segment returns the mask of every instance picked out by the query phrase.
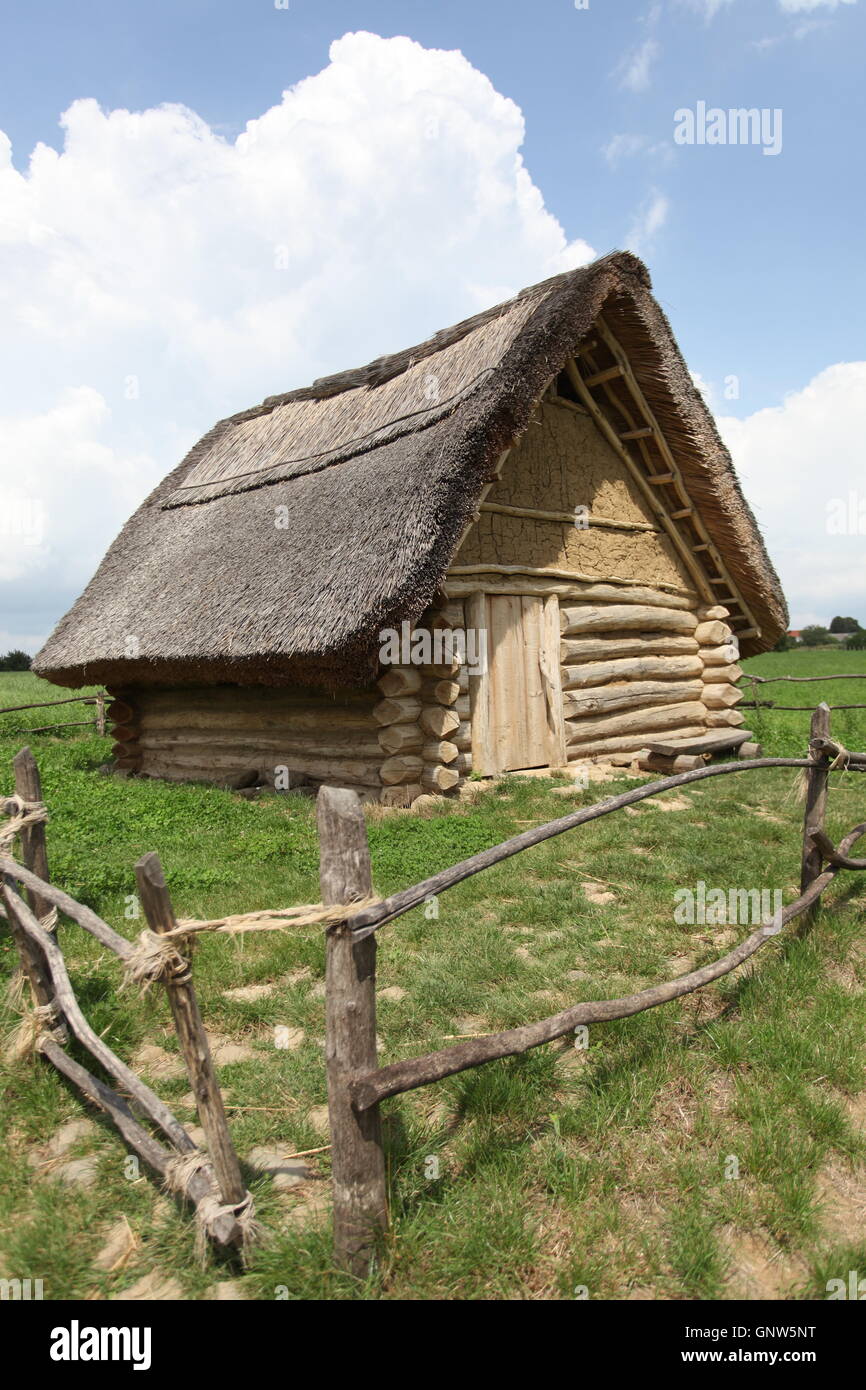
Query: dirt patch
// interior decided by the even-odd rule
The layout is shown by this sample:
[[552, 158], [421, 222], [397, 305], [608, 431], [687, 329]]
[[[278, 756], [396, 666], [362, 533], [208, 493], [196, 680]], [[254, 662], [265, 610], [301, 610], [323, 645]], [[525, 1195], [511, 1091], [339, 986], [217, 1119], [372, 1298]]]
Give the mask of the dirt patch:
[[691, 800], [685, 797], [666, 796], [647, 798], [642, 805], [652, 807], [667, 812], [681, 811], [691, 809], [693, 804]]
[[178, 1281], [158, 1268], [148, 1273], [127, 1289], [112, 1296], [112, 1301], [171, 1301], [184, 1299], [183, 1291]]
[[139, 1247], [140, 1242], [130, 1227], [128, 1220], [124, 1217], [112, 1227], [108, 1231], [105, 1243], [93, 1261], [93, 1269], [111, 1273], [123, 1268], [133, 1254]]
[[866, 1221], [866, 1171], [860, 1166], [853, 1168], [839, 1159], [832, 1159], [824, 1165], [818, 1174], [816, 1188], [821, 1207], [821, 1220], [824, 1230], [835, 1239], [845, 1242], [850, 1241], [853, 1232], [862, 1230]]
[[604, 905], [611, 902], [616, 901], [616, 894], [597, 885], [592, 883], [584, 883], [582, 886], [585, 898], [590, 902], [597, 905]]
[[252, 1002], [268, 996], [274, 992], [276, 986], [274, 982], [263, 984], [254, 984], [223, 991], [223, 997], [230, 1000], [240, 1002]]
[[153, 1079], [182, 1077], [186, 1075], [186, 1070], [182, 1059], [178, 1053], [170, 1053], [158, 1045], [147, 1043], [138, 1048], [132, 1059], [132, 1070], [141, 1071]]
[[740, 1231], [733, 1227], [725, 1227], [721, 1232], [721, 1242], [729, 1257], [729, 1271], [725, 1284], [730, 1297], [748, 1300], [783, 1300], [789, 1298], [798, 1284], [802, 1282], [808, 1272], [805, 1262], [784, 1252], [774, 1244], [769, 1236], [763, 1233], [757, 1235]]

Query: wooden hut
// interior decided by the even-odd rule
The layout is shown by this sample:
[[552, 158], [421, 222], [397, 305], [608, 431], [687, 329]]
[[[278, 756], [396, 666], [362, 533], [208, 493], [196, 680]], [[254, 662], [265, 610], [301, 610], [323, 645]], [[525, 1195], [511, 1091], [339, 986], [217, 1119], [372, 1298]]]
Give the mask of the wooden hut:
[[[407, 350], [313, 383], [219, 422], [142, 504], [111, 547], [88, 587], [40, 651], [33, 669], [60, 685], [105, 684], [111, 693], [117, 767], [161, 778], [231, 781], [278, 775], [356, 787], [368, 796], [407, 804], [423, 791], [452, 791], [468, 773], [563, 765], [658, 746], [686, 749], [740, 725], [737, 657], [771, 648], [788, 624], [781, 588], [711, 417], [694, 385], [639, 259], [619, 253], [544, 282]], [[461, 645], [461, 634], [486, 633], [486, 663]], [[452, 650], [422, 643], [449, 628], [459, 634]]]

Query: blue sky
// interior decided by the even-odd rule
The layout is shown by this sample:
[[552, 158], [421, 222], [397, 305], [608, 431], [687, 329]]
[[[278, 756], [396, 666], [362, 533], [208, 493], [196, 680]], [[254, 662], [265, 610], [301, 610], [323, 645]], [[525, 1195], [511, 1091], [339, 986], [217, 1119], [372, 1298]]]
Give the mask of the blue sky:
[[[33, 647], [74, 597], [128, 510], [214, 419], [264, 396], [416, 340], [502, 294], [580, 260], [583, 244], [598, 254], [628, 244], [648, 261], [655, 289], [730, 444], [790, 597], [795, 625], [853, 611], [866, 624], [866, 523], [828, 530], [824, 516], [838, 498], [866, 499], [860, 445], [864, 390], [863, 128], [866, 0], [590, 0], [586, 9], [564, 0], [403, 3], [247, 0], [49, 1], [35, 6], [4, 6], [0, 83], [0, 127], [11, 143], [11, 169], [0, 189], [0, 252], [16, 285], [0, 348], [0, 482], [22, 511], [20, 471], [12, 443], [30, 460], [45, 519], [44, 534], [23, 542], [24, 558], [0, 568], [0, 639]], [[323, 257], [288, 235], [293, 263], [285, 313], [303, 301], [323, 331], [275, 329], [266, 280], [252, 288], [244, 249], [273, 232], [273, 215], [243, 224], [221, 150], [281, 103], [283, 92], [310, 77], [294, 123], [272, 126], [260, 180], [278, 179], [321, 119], [339, 151], [351, 142], [357, 90], [375, 117], [369, 177], [380, 182], [382, 215], [402, 214], [401, 179], [411, 181], [406, 242], [393, 268], [350, 169], [319, 142], [310, 158], [326, 170], [318, 190], [308, 175], [287, 178], [285, 194], [300, 225], [312, 199]], [[755, 107], [782, 111], [782, 149], [775, 157], [754, 146], [676, 146], [673, 113], [702, 101], [712, 108]], [[121, 261], [152, 215], [153, 280], [142, 271], [138, 295], [106, 283], [104, 264]], [[335, 71], [331, 44], [360, 30], [383, 39], [406, 35], [424, 50], [460, 51], [462, 67], [392, 45], [356, 45]], [[415, 148], [407, 175], [406, 102], [444, 110], [443, 135]], [[206, 133], [148, 117], [144, 134], [127, 119], [105, 124], [108, 112], [153, 112], [166, 102], [194, 111]], [[73, 478], [79, 496], [93, 496], [87, 546], [64, 532], [63, 488]], [[487, 161], [503, 170], [477, 229], [465, 211]], [[523, 207], [506, 171], [520, 151], [538, 207]], [[170, 342], [146, 308], [157, 291], [179, 315]], [[417, 70], [410, 94], [386, 80], [381, 65], [411, 62]], [[319, 271], [349, 263], [351, 288], [343, 302]], [[74, 132], [75, 156], [28, 167], [39, 141], [61, 154]], [[72, 462], [52, 473], [48, 455], [73, 434]], [[116, 194], [95, 230], [74, 198], [91, 207]], [[225, 358], [196, 372], [196, 343], [202, 362], [225, 333]], [[147, 246], [120, 272], [118, 281], [135, 282]], [[102, 111], [84, 105], [64, 132], [59, 116], [89, 97]], [[221, 301], [212, 281], [233, 279], [241, 282]], [[446, 199], [478, 161], [474, 184]], [[486, 279], [484, 241], [497, 247]], [[332, 237], [327, 200], [340, 210]], [[196, 222], [197, 193], [208, 220]]]

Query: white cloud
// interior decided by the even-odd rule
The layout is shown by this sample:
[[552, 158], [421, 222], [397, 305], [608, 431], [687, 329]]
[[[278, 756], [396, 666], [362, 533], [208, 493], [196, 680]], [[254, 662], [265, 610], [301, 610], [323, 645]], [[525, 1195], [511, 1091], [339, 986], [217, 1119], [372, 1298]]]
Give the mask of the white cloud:
[[841, 4], [856, 4], [858, 0], [779, 0], [779, 6], [786, 13], [800, 13], [812, 11], [822, 8], [833, 10], [837, 9]]
[[795, 628], [811, 620], [826, 622], [838, 612], [855, 615], [866, 625], [866, 492], [861, 445], [866, 431], [866, 361], [829, 366], [801, 390], [788, 395], [780, 406], [762, 410], [744, 419], [721, 417], [718, 422], [759, 522], [788, 597]]
[[619, 133], [612, 136], [602, 148], [602, 153], [611, 168], [615, 168], [625, 160], [641, 155], [645, 156], [646, 160], [656, 160], [670, 164], [675, 151], [671, 142], [653, 142], [645, 135], [633, 133]]
[[634, 92], [641, 92], [649, 88], [652, 67], [660, 55], [661, 50], [660, 43], [651, 38], [646, 40], [624, 58], [616, 70], [620, 80], [620, 85]]
[[703, 15], [709, 23], [721, 9], [734, 2], [731, 0], [679, 0], [680, 5], [685, 5]]
[[654, 189], [647, 197], [638, 210], [626, 238], [626, 248], [639, 255], [645, 255], [652, 244], [656, 235], [666, 223], [669, 210], [669, 200], [661, 193]]
[[410, 40], [355, 32], [332, 43], [328, 67], [294, 87], [230, 142], [187, 108], [175, 105], [139, 112], [101, 110], [94, 100], [75, 101], [65, 114], [63, 152], [38, 145], [24, 174], [13, 167], [8, 139], [0, 132], [0, 348], [0, 468], [19, 518], [25, 505], [19, 482], [24, 461], [30, 472], [27, 487], [46, 506], [40, 543], [19, 537], [2, 558], [6, 614], [15, 608], [10, 581], [27, 579], [28, 598], [18, 598], [22, 632], [34, 632], [68, 605], [136, 501], [217, 418], [322, 375], [400, 348], [534, 281], [592, 259], [593, 249], [580, 239], [570, 243], [522, 164], [523, 114], [458, 52], [428, 50]]

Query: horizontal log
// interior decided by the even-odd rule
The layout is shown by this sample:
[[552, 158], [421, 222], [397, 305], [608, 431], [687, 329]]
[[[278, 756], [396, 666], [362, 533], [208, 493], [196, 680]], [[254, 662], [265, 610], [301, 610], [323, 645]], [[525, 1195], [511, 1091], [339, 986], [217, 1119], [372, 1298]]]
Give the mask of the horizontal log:
[[450, 740], [455, 743], [460, 751], [464, 751], [471, 748], [472, 739], [471, 736], [471, 724], [467, 721], [463, 721], [453, 733]]
[[111, 748], [111, 756], [116, 759], [129, 758], [140, 758], [142, 750], [137, 740], [126, 743], [114, 743]]
[[428, 705], [421, 710], [418, 721], [421, 728], [426, 734], [431, 735], [438, 739], [445, 737], [456, 730], [459, 726], [461, 721], [460, 716], [456, 709], [438, 705]]
[[458, 715], [460, 720], [466, 720], [470, 718], [471, 707], [469, 694], [461, 694], [452, 707]]
[[129, 703], [121, 701], [111, 701], [106, 708], [106, 717], [111, 721], [123, 724], [136, 718], [136, 712], [133, 706]]
[[710, 729], [741, 726], [746, 723], [746, 716], [735, 709], [707, 709], [705, 719], [706, 725]]
[[586, 717], [610, 713], [619, 710], [637, 710], [660, 705], [668, 705], [702, 699], [706, 688], [698, 678], [689, 682], [663, 681], [628, 681], [573, 693], [574, 697], [563, 701], [564, 718], [571, 721], [581, 721]]
[[460, 752], [454, 765], [461, 778], [468, 777], [473, 769], [473, 764], [471, 751], [466, 750]]
[[698, 653], [705, 666], [727, 666], [736, 663], [739, 659], [739, 646], [732, 641], [721, 645], [712, 647], [701, 647]]
[[[687, 752], [697, 754], [714, 754], [738, 747], [751, 736], [747, 733], [738, 733], [730, 729], [725, 731], [706, 731], [698, 737], [687, 741]], [[652, 738], [649, 742], [649, 752], [663, 756], [677, 756], [685, 752], [686, 740], [675, 734], [670, 739]]]
[[[258, 736], [245, 732], [236, 734], [199, 731], [179, 734], [143, 732], [137, 742], [140, 749], [148, 751], [188, 753], [199, 757], [210, 754], [243, 760], [251, 758], [271, 763], [284, 763], [292, 757], [367, 758], [377, 760], [381, 742], [375, 725], [371, 723], [366, 729], [342, 734], [338, 731], [322, 731], [320, 736], [308, 735], [268, 733]], [[413, 726], [391, 726], [397, 728]]]
[[145, 703], [152, 709], [171, 709], [180, 703], [202, 709], [229, 709], [235, 711], [265, 711], [275, 707], [281, 711], [292, 708], [319, 708], [331, 710], [369, 708], [375, 703], [375, 692], [368, 690], [343, 689], [336, 695], [330, 695], [302, 686], [213, 685], [152, 686], [142, 687], [136, 691], [134, 697], [118, 697], [137, 707]]
[[661, 607], [635, 604], [615, 604], [583, 607], [568, 607], [561, 609], [560, 618], [561, 632], [566, 636], [605, 631], [621, 632], [634, 630], [651, 631], [670, 631], [688, 635], [696, 635], [697, 619], [691, 612]]
[[707, 646], [711, 647], [728, 644], [732, 636], [731, 629], [723, 622], [715, 620], [698, 623], [693, 635], [702, 647]]
[[569, 766], [574, 766], [588, 759], [597, 758], [603, 759], [615, 754], [633, 753], [643, 751], [648, 752], [647, 744], [651, 738], [659, 737], [698, 736], [706, 732], [704, 724], [679, 727], [675, 729], [649, 732], [637, 730], [627, 735], [613, 736], [583, 744], [570, 745], [568, 749]]
[[704, 705], [696, 700], [679, 704], [662, 706], [592, 719], [580, 719], [566, 723], [568, 745], [586, 743], [598, 739], [634, 733], [648, 738], [653, 730], [674, 728], [679, 724], [697, 725], [705, 723], [706, 711]]
[[421, 686], [422, 678], [420, 670], [416, 667], [392, 667], [377, 682], [378, 688], [385, 697], [394, 697], [417, 692]]
[[398, 784], [415, 782], [419, 780], [424, 767], [424, 761], [420, 756], [405, 754], [392, 757], [383, 762], [380, 768], [380, 775], [382, 783], [388, 786]]
[[460, 661], [456, 657], [452, 660], [437, 664], [428, 664], [419, 668], [423, 678], [428, 679], [440, 680], [444, 679], [449, 680], [455, 678], [460, 668]]
[[422, 706], [420, 700], [413, 696], [384, 699], [373, 708], [372, 715], [377, 724], [385, 726], [397, 723], [412, 723], [416, 722], [420, 714]]
[[453, 788], [460, 779], [460, 773], [456, 768], [435, 764], [425, 766], [420, 779], [422, 787], [426, 790], [432, 792], [444, 792]]
[[461, 687], [458, 681], [453, 679], [429, 679], [422, 682], [420, 686], [419, 696], [424, 703], [437, 703], [447, 706], [454, 705], [461, 692]]
[[652, 656], [628, 658], [604, 662], [589, 662], [575, 666], [563, 666], [562, 671], [562, 685], [565, 690], [600, 686], [612, 681], [633, 680], [648, 678], [671, 681], [694, 677], [701, 677], [704, 667], [698, 656], [694, 654], [682, 656]]
[[394, 724], [382, 729], [378, 737], [379, 744], [383, 751], [390, 755], [417, 750], [421, 748], [427, 736], [417, 723], [411, 724]]
[[264, 712], [251, 713], [240, 710], [198, 710], [185, 706], [179, 706], [173, 710], [154, 710], [143, 704], [138, 720], [141, 731], [182, 732], [186, 730], [238, 732], [322, 732], [333, 733], [356, 730], [375, 732], [376, 724], [372, 716], [372, 704], [368, 709], [318, 708], [302, 708], [297, 706], [281, 711], [277, 707]]
[[749, 759], [758, 758], [763, 755], [763, 751], [762, 747], [759, 743], [747, 741], [741, 744], [738, 751], [738, 756], [742, 759]]
[[717, 605], [701, 606], [698, 610], [698, 615], [701, 621], [723, 620], [727, 619], [730, 615], [729, 609], [723, 606], [716, 604]]
[[707, 709], [730, 709], [743, 698], [743, 693], [734, 686], [729, 684], [704, 684], [701, 697]]
[[743, 675], [742, 668], [736, 664], [724, 666], [712, 666], [703, 668], [703, 679], [706, 684], [726, 683], [734, 686], [740, 681]]
[[561, 640], [560, 655], [563, 664], [622, 659], [629, 657], [654, 657], [698, 654], [698, 643], [690, 637], [659, 633], [648, 633], [623, 637], [601, 634], [595, 637], [579, 637]]
[[565, 575], [560, 578], [538, 578], [524, 571], [517, 571], [513, 577], [481, 573], [472, 578], [449, 578], [445, 585], [446, 593], [466, 597], [478, 591], [488, 594], [556, 595], [563, 601], [628, 603], [633, 595], [636, 602], [647, 602], [653, 605], [679, 607], [692, 609], [698, 600], [694, 593], [688, 593], [680, 587], [672, 585], [667, 589], [647, 589], [625, 580], [594, 581], [590, 576]]
[[[543, 523], [564, 524], [573, 528], [576, 524], [576, 512], [541, 510], [533, 508], [512, 506], [504, 504], [483, 502], [479, 506], [479, 511]], [[591, 529], [598, 528], [637, 532], [656, 532], [660, 529], [649, 522], [607, 517], [594, 513], [583, 515], [583, 524]]]
[[137, 724], [128, 723], [116, 725], [109, 731], [109, 735], [116, 743], [124, 743], [137, 741], [140, 735], [141, 730]]
[[[207, 782], [223, 782], [254, 765], [241, 759], [209, 760], [202, 756], [170, 755], [155, 751], [145, 753], [140, 765], [142, 771], [152, 776], [169, 780], [199, 780]], [[288, 765], [291, 771], [320, 780], [334, 779], [354, 785], [381, 786], [377, 762], [297, 756]]]
[[703, 765], [705, 759], [697, 754], [681, 754], [674, 756], [666, 757], [660, 754], [651, 752], [638, 760], [641, 770], [660, 772], [664, 775], [673, 775], [677, 773], [695, 770]]
[[425, 763], [436, 763], [451, 764], [457, 759], [460, 749], [453, 743], [446, 740], [438, 741], [434, 740], [424, 744], [421, 750], [421, 757]]

